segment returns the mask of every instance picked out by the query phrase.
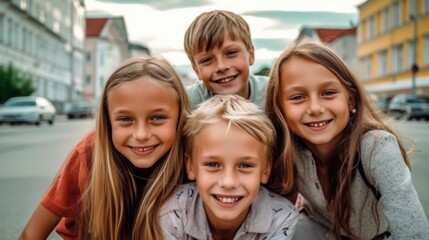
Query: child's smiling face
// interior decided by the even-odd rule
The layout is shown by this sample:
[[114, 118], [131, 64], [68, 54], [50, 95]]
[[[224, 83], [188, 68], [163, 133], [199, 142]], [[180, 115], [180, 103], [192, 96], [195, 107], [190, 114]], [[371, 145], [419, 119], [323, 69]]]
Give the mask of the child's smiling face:
[[291, 131], [303, 139], [308, 147], [319, 152], [328, 153], [334, 149], [342, 138], [342, 133], [349, 122], [351, 112], [354, 106], [354, 101], [349, 95], [346, 89], [335, 75], [322, 65], [310, 61], [295, 57], [285, 62], [281, 68], [280, 94], [282, 115], [283, 115]]
[[250, 67], [254, 61], [254, 51], [253, 46], [249, 51], [242, 40], [232, 40], [227, 33], [221, 47], [216, 47], [207, 52], [204, 51], [196, 54], [194, 57], [193, 69], [198, 77], [210, 91], [216, 94], [237, 94], [247, 99], [249, 98], [249, 91], [248, 80], [250, 73]]
[[271, 166], [267, 158], [267, 146], [244, 131], [233, 125], [228, 126], [228, 122], [222, 120], [204, 128], [201, 132], [197, 134], [194, 140], [192, 153], [187, 160], [186, 164], [188, 176], [191, 180], [196, 180], [198, 191], [204, 203], [206, 213], [211, 226], [215, 228], [220, 228], [228, 226], [231, 228], [238, 228], [246, 217], [252, 203], [256, 197], [259, 191], [261, 183], [267, 183], [270, 174]]

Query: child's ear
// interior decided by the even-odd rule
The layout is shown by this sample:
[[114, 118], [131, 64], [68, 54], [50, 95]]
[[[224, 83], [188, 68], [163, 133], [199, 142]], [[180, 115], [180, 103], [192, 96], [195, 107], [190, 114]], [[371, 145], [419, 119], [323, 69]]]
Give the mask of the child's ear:
[[262, 175], [261, 182], [262, 184], [266, 184], [268, 182], [270, 175], [272, 167], [272, 161], [270, 160], [268, 160], [263, 173]]
[[254, 62], [255, 58], [255, 54], [254, 47], [252, 44], [249, 50], [249, 66], [252, 66]]
[[353, 96], [349, 96], [349, 112], [350, 112], [354, 109], [356, 108], [356, 102], [354, 97]]
[[189, 181], [190, 179], [191, 181], [196, 179], [196, 177], [194, 173], [192, 164], [192, 160], [190, 156], [191, 155], [185, 154], [185, 158], [186, 170], [188, 177]]

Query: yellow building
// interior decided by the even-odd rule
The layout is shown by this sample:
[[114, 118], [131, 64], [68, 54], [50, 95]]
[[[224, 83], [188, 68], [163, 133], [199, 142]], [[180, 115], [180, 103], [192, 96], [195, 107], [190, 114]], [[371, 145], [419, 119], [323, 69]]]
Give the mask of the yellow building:
[[[380, 95], [393, 95], [399, 93], [413, 93], [429, 95], [429, 0], [367, 0], [358, 6], [359, 10], [360, 22], [358, 29], [358, 40], [357, 55], [359, 60], [360, 78], [368, 91]], [[412, 69], [413, 64], [418, 66], [418, 71], [414, 75]]]

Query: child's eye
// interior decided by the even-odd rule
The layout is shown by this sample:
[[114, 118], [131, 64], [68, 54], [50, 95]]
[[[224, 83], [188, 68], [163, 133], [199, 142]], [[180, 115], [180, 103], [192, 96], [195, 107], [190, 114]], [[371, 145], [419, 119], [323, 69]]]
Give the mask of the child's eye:
[[304, 96], [300, 95], [295, 95], [289, 98], [291, 101], [298, 102], [302, 101], [306, 98]]
[[123, 116], [121, 116], [117, 118], [117, 121], [127, 123], [132, 121], [133, 120], [129, 117]]
[[152, 121], [161, 121], [167, 119], [167, 117], [163, 115], [156, 115], [152, 117], [151, 120]]
[[240, 163], [239, 166], [239, 168], [253, 168], [254, 166], [254, 164], [250, 163]]
[[199, 61], [201, 65], [202, 64], [205, 65], [209, 64], [212, 60], [212, 58], [204, 58]]
[[219, 168], [220, 165], [218, 163], [214, 162], [207, 162], [209, 163], [204, 163], [204, 166], [211, 168]]
[[332, 90], [326, 90], [328, 91], [324, 91], [323, 95], [326, 96], [332, 96], [336, 95], [337, 92]]
[[231, 50], [229, 51], [228, 51], [226, 55], [229, 57], [232, 57], [237, 55], [238, 53], [238, 51], [236, 50]]

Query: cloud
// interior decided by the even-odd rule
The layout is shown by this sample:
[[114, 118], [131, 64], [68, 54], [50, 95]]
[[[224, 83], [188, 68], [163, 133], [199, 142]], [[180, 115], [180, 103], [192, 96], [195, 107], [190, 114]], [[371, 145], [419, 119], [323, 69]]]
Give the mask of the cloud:
[[184, 8], [197, 7], [205, 6], [214, 4], [209, 0], [188, 0], [184, 1], [176, 0], [120, 0], [122, 1], [114, 0], [99, 0], [97, 1], [111, 3], [132, 4], [141, 4], [146, 5], [154, 9], [159, 10], [168, 10]]
[[339, 27], [350, 26], [350, 21], [357, 25], [357, 13], [345, 13], [333, 12], [313, 11], [308, 12], [296, 11], [249, 11], [242, 14], [245, 15], [266, 18], [270, 19], [274, 21], [274, 24], [270, 27], [273, 29], [281, 29], [295, 27], [305, 25], [305, 26], [320, 27]]

